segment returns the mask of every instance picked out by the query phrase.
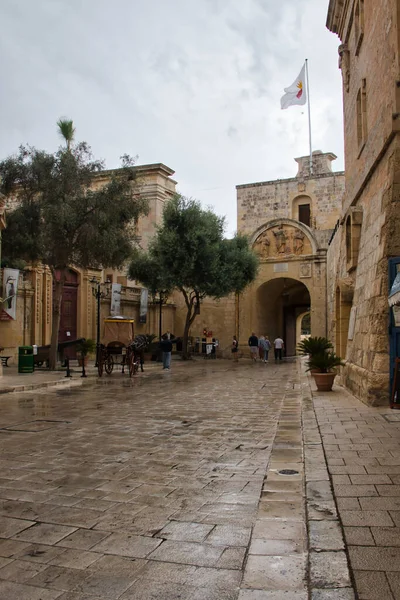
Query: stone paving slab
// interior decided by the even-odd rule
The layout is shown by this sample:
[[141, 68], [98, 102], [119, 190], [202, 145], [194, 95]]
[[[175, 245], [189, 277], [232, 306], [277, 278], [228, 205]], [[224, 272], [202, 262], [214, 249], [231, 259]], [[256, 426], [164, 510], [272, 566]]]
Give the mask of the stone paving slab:
[[[202, 600], [354, 600], [353, 580], [360, 598], [400, 598], [400, 548], [396, 538], [400, 525], [400, 422], [391, 418], [390, 410], [368, 408], [337, 387], [330, 395], [311, 392], [309, 379], [296, 362], [276, 365], [197, 361], [173, 366], [166, 374], [154, 369], [135, 379], [110, 377], [75, 389], [46, 389], [40, 392], [0, 396], [0, 598], [83, 600], [170, 598]], [[344, 548], [349, 549], [350, 573]], [[282, 470], [296, 471], [291, 475], [283, 475]]]
[[[307, 552], [303, 490], [301, 402], [296, 386], [300, 380], [296, 366], [289, 364], [270, 368], [243, 362], [239, 371], [229, 363], [180, 364], [167, 374], [154, 371], [134, 380], [110, 377], [75, 389], [53, 389], [25, 395], [3, 395], [0, 400], [2, 428], [0, 435], [1, 464], [0, 485], [0, 515], [9, 537], [0, 538], [0, 582], [7, 594], [17, 593], [23, 598], [60, 598], [67, 600], [174, 598], [237, 600], [253, 529], [257, 533], [249, 557], [257, 567], [247, 572], [249, 586], [266, 585], [266, 590], [248, 589], [252, 593], [296, 590], [298, 599], [306, 589]], [[283, 468], [293, 468], [300, 474], [288, 481], [277, 472]], [[290, 568], [291, 580], [284, 574]]]
[[342, 388], [335, 387], [332, 393], [321, 393], [313, 391], [313, 406], [333, 487], [339, 518], [342, 525], [349, 556], [351, 570], [359, 600], [400, 599], [400, 509], [399, 464], [400, 424], [396, 412], [384, 407], [375, 408], [366, 406]]

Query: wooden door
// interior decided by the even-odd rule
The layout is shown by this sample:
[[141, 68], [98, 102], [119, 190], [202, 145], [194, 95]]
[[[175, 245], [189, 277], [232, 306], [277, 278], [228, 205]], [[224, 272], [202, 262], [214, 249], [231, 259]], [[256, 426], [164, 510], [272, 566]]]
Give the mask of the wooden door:
[[[61, 306], [61, 311], [59, 333], [59, 342], [74, 340], [77, 338], [77, 305], [78, 283], [78, 276], [74, 271], [68, 270], [66, 277], [66, 281], [64, 285]], [[64, 356], [72, 359], [76, 359], [76, 349], [73, 347], [65, 349]]]

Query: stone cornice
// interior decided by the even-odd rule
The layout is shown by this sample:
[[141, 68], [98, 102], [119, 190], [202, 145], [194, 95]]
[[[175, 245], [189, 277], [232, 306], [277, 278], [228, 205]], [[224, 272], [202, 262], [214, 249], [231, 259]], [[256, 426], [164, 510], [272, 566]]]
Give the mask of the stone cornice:
[[342, 42], [345, 38], [344, 33], [346, 18], [352, 0], [330, 0], [329, 4], [327, 17], [326, 26], [330, 31], [338, 35]]
[[[133, 167], [134, 171], [138, 173], [139, 176], [154, 174], [159, 174], [169, 178], [176, 172], [170, 168], [162, 163], [156, 163], [154, 164], [138, 165]], [[101, 171], [93, 175], [98, 178], [107, 178], [120, 171], [120, 167], [115, 169], [110, 169]], [[176, 183], [173, 179], [168, 179], [173, 182]]]
[[[299, 182], [301, 178], [297, 177], [292, 178], [284, 179], [279, 179], [267, 181], [236, 185], [236, 189], [240, 189], [270, 185], [275, 185], [294, 182]], [[319, 174], [311, 176], [307, 176], [301, 179], [301, 181], [310, 181], [318, 179], [337, 177], [344, 177], [345, 173], [343, 170], [335, 172]]]

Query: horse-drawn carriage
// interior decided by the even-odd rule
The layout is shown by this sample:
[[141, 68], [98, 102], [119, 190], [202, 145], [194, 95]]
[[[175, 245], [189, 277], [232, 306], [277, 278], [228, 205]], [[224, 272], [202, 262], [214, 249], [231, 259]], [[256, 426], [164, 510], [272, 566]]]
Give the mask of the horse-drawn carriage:
[[122, 367], [122, 373], [126, 372], [124, 367], [128, 368], [130, 378], [138, 371], [143, 359], [143, 351], [146, 344], [146, 340], [145, 336], [134, 336], [134, 319], [123, 317], [111, 317], [104, 320], [104, 331], [102, 341], [98, 350], [97, 362], [98, 364], [98, 375], [101, 377], [104, 371], [108, 374], [112, 373], [114, 369], [118, 365]]

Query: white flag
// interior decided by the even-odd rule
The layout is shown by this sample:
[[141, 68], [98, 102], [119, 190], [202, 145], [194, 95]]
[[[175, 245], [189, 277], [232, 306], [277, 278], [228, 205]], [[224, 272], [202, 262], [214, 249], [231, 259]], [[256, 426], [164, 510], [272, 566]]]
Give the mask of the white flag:
[[301, 70], [299, 76], [295, 80], [291, 86], [284, 88], [285, 94], [281, 99], [281, 109], [285, 109], [293, 105], [302, 105], [306, 104], [307, 99], [306, 95], [305, 76], [305, 63]]

